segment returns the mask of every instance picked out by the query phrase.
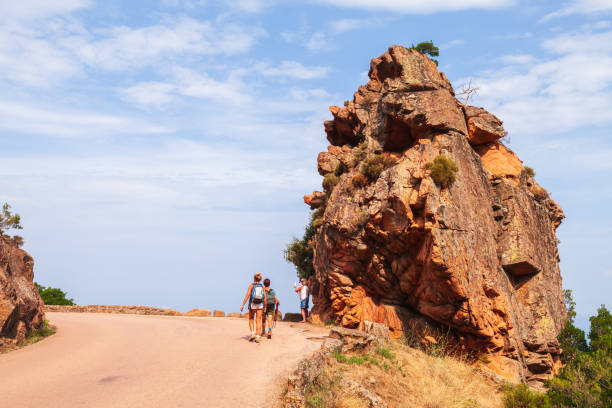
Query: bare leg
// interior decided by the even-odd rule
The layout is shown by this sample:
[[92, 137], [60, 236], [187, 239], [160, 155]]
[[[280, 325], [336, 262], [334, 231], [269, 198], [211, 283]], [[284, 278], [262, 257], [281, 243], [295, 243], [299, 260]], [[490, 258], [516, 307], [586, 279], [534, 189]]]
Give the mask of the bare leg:
[[254, 329], [254, 318], [255, 310], [249, 309], [249, 324], [250, 332], [253, 333]]
[[262, 324], [262, 318], [263, 310], [259, 309], [260, 310], [256, 310], [256, 321], [257, 329], [256, 334], [260, 336]]
[[263, 315], [262, 322], [262, 331], [265, 331], [266, 329], [266, 322], [267, 324], [266, 317], [268, 315]]
[[305, 308], [302, 308], [301, 310], [302, 318], [302, 322], [306, 322], [307, 312]]

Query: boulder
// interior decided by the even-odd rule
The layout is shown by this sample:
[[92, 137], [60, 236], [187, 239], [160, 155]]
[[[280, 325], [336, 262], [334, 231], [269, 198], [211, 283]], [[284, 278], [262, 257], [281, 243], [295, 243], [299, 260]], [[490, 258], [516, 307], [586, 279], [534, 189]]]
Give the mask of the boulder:
[[225, 317], [225, 313], [224, 311], [214, 310], [213, 313], [213, 317]]
[[469, 143], [474, 146], [496, 141], [506, 136], [507, 133], [502, 126], [502, 121], [482, 108], [471, 106], [465, 106], [465, 115], [467, 120], [468, 130], [468, 134], [467, 135]]
[[21, 344], [24, 340], [27, 333], [40, 327], [44, 322], [43, 302], [33, 282], [34, 274], [34, 260], [28, 253], [18, 247], [13, 239], [0, 233], [0, 346], [7, 345]]
[[[315, 274], [311, 287], [314, 305], [311, 316], [313, 322], [333, 321], [345, 328], [371, 330], [368, 322], [383, 323], [394, 340], [411, 335], [417, 340], [447, 338], [447, 343], [464, 352], [490, 355], [490, 367], [505, 378], [540, 381], [558, 370], [560, 353], [556, 337], [566, 321], [555, 231], [564, 216], [561, 209], [524, 169], [523, 164], [516, 154], [499, 140], [506, 134], [499, 119], [480, 108], [465, 106], [456, 100], [450, 82], [425, 55], [394, 45], [371, 63], [368, 83], [357, 90], [352, 101], [330, 108], [333, 118], [323, 124], [331, 147], [318, 157], [317, 168], [324, 175], [340, 163], [346, 165], [335, 187], [317, 207], [324, 213], [312, 239]], [[435, 182], [427, 165], [440, 155], [450, 158], [457, 166], [455, 181], [443, 187]], [[352, 180], [362, 172], [365, 160], [376, 155], [383, 164], [376, 176], [356, 184]]]
[[376, 337], [359, 330], [340, 327], [333, 327], [330, 332], [329, 337], [333, 339], [336, 339], [342, 342], [342, 352], [367, 351], [369, 350], [372, 344], [376, 343]]

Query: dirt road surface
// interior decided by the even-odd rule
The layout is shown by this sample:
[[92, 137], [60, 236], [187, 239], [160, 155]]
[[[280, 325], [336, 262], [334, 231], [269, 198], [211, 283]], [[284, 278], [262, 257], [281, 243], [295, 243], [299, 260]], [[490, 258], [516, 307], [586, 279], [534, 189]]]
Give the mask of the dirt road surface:
[[89, 408], [158, 407], [268, 407], [277, 399], [282, 382], [299, 361], [320, 347], [320, 337], [325, 335], [326, 331], [297, 323], [278, 322], [273, 339], [257, 344], [248, 341], [248, 324], [246, 319], [222, 318], [149, 316], [82, 313], [47, 313], [47, 319], [59, 328], [56, 334], [40, 342], [0, 356], [0, 406], [20, 408], [62, 408], [85, 407]]

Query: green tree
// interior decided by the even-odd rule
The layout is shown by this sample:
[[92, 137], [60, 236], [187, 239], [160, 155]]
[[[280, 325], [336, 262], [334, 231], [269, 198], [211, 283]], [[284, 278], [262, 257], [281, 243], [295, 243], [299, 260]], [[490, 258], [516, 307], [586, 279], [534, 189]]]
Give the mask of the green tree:
[[20, 217], [18, 214], [14, 214], [10, 212], [11, 206], [7, 203], [3, 203], [2, 210], [0, 214], [0, 232], [3, 233], [9, 229], [22, 229], [22, 226], [20, 224]]
[[601, 306], [597, 311], [597, 315], [590, 317], [590, 330], [589, 334], [590, 348], [592, 351], [603, 350], [608, 350], [608, 352], [612, 352], [612, 315], [603, 304]]
[[439, 48], [433, 44], [432, 40], [425, 42], [421, 42], [416, 45], [412, 44], [411, 48], [423, 54], [426, 54], [430, 56], [431, 60], [438, 66], [438, 60], [431, 57], [439, 57]]
[[66, 298], [67, 294], [60, 289], [51, 287], [46, 287], [34, 282], [35, 285], [43, 301], [47, 305], [74, 305], [74, 302], [72, 298]]
[[316, 220], [312, 214], [310, 220], [305, 229], [304, 235], [301, 239], [295, 238], [287, 245], [284, 251], [284, 257], [286, 261], [293, 263], [296, 269], [298, 277], [307, 279], [315, 273], [313, 262], [313, 258], [312, 239], [315, 233], [316, 228], [312, 223]]
[[566, 364], [575, 359], [578, 353], [588, 351], [588, 347], [584, 331], [574, 326], [576, 316], [575, 307], [576, 304], [573, 299], [571, 290], [564, 290], [564, 301], [567, 313], [567, 320], [565, 325], [559, 334], [558, 339], [560, 346], [562, 349], [562, 355], [561, 359], [564, 364]]

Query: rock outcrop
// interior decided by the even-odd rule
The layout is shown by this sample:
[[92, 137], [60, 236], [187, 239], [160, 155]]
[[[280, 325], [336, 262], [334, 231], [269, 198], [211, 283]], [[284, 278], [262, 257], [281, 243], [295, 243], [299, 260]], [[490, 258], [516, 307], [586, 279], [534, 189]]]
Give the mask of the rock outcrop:
[[44, 321], [43, 302], [33, 282], [33, 274], [34, 260], [28, 253], [18, 247], [13, 239], [0, 233], [0, 346], [19, 344], [23, 342], [27, 333], [32, 330], [40, 327]]
[[[425, 55], [396, 46], [371, 61], [369, 79], [343, 107], [330, 107], [334, 119], [323, 123], [331, 146], [317, 157], [320, 175], [334, 174], [332, 188], [306, 196], [304, 201], [321, 215], [313, 241], [315, 274], [313, 281], [314, 320], [335, 322], [349, 328], [363, 328], [365, 321], [385, 323], [394, 338], [409, 335], [433, 341], [443, 334], [456, 347], [476, 355], [486, 354], [492, 370], [511, 380], [543, 381], [558, 369], [560, 350], [556, 337], [566, 320], [555, 231], [564, 217], [562, 210], [527, 172], [518, 157], [499, 140], [507, 134], [500, 120], [483, 109], [464, 105], [457, 100], [450, 82]], [[441, 154], [453, 160], [457, 167], [455, 181], [448, 186], [438, 185], [431, 177], [428, 164]], [[372, 172], [372, 163], [380, 167]]]

